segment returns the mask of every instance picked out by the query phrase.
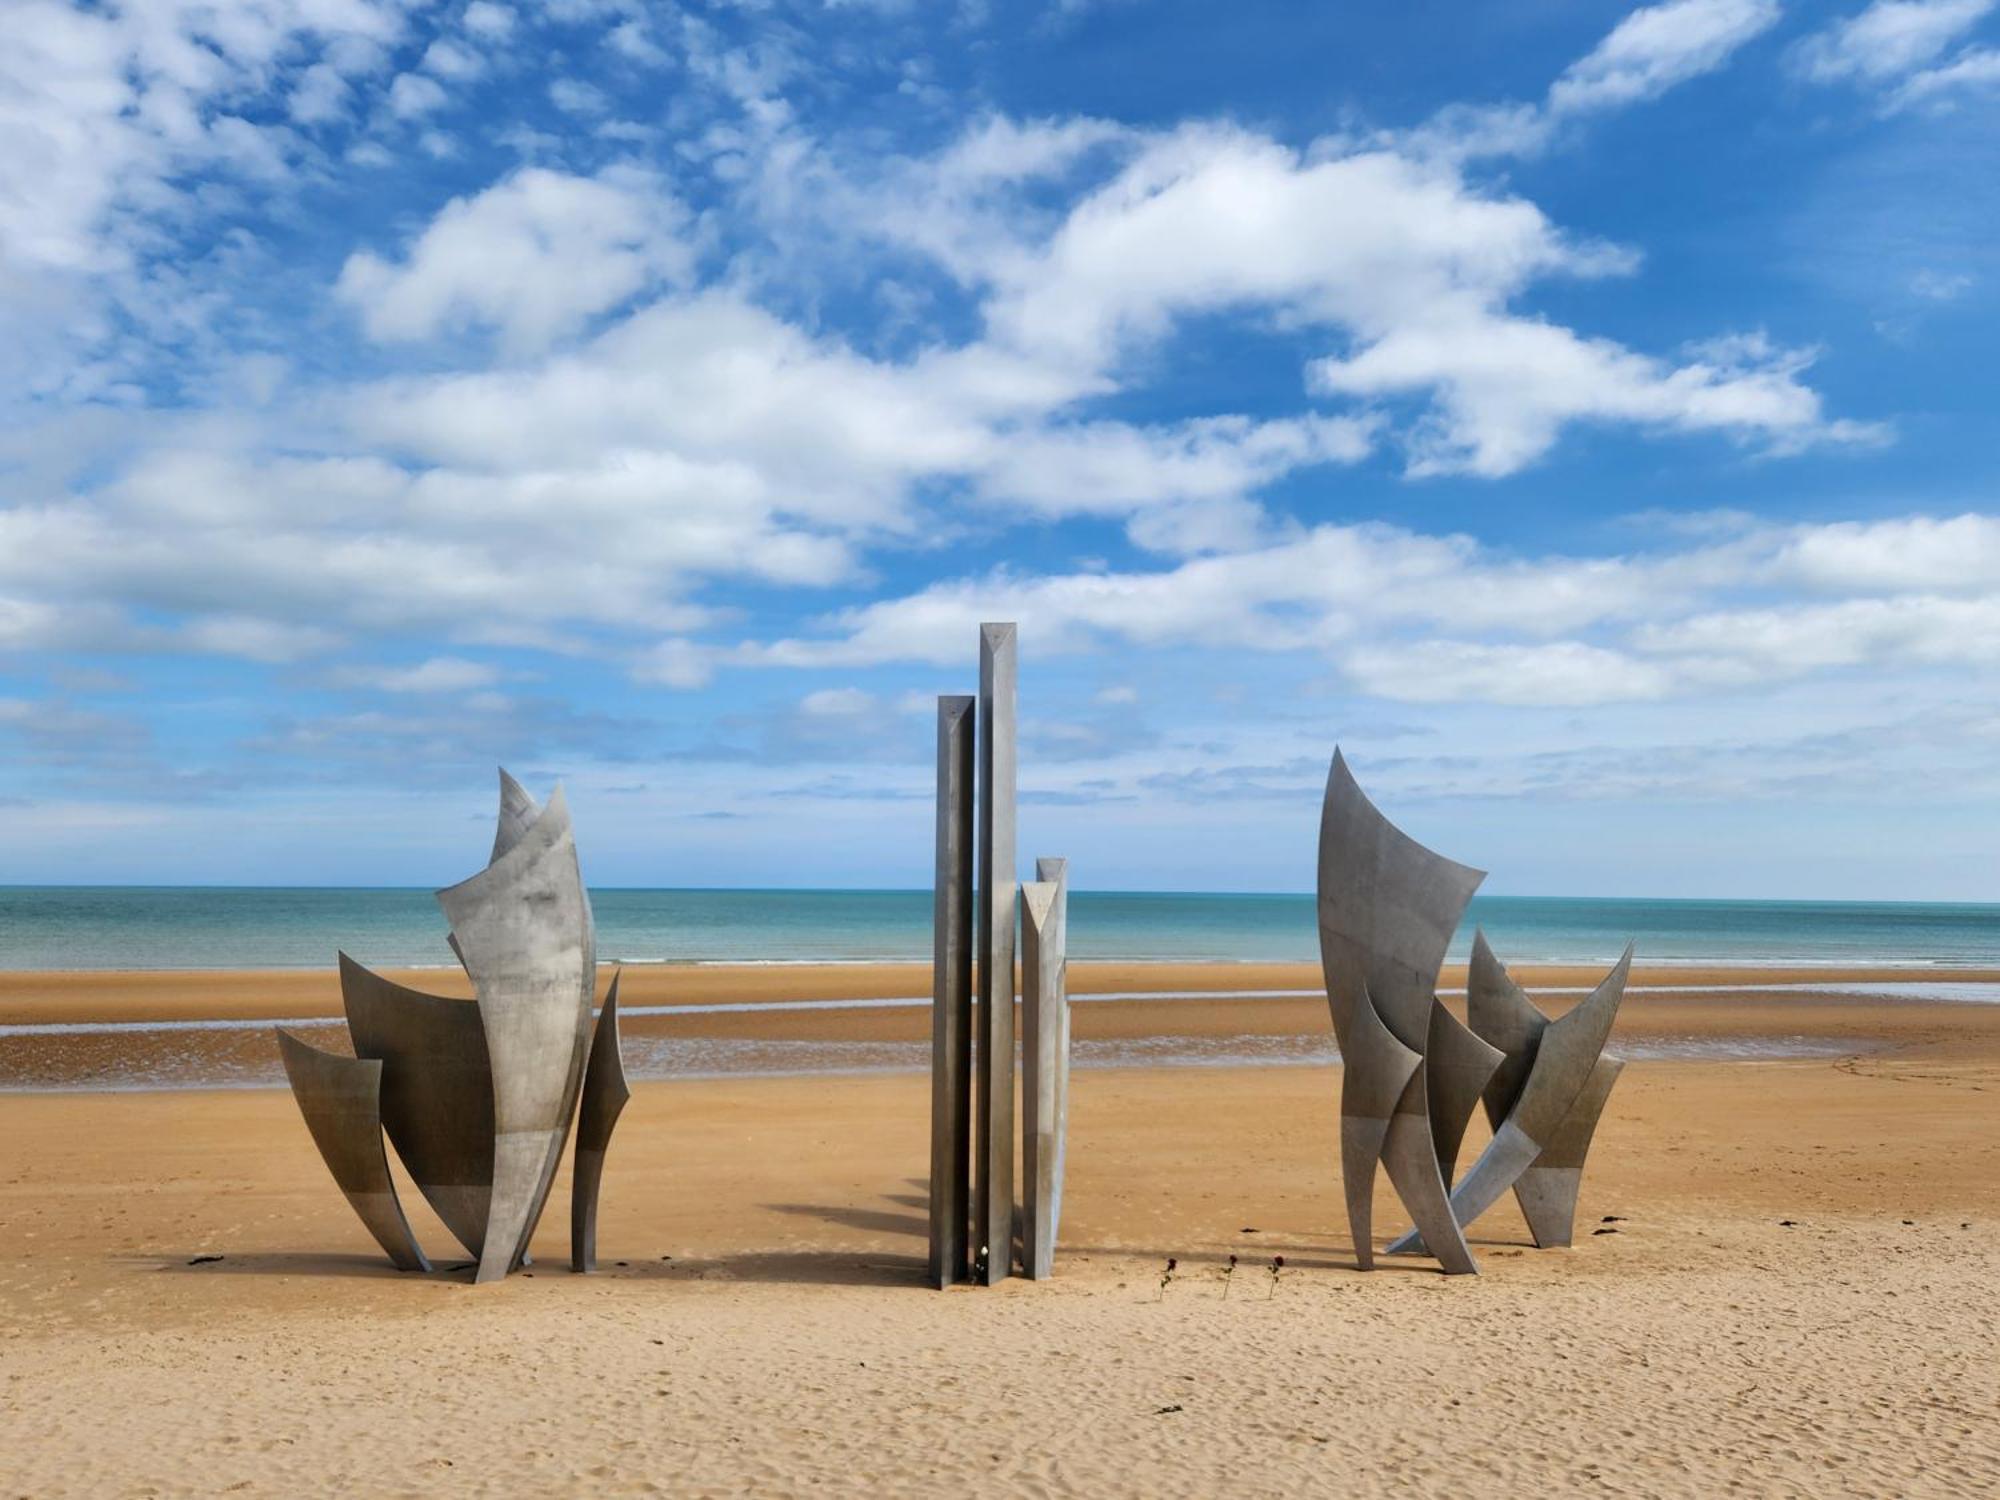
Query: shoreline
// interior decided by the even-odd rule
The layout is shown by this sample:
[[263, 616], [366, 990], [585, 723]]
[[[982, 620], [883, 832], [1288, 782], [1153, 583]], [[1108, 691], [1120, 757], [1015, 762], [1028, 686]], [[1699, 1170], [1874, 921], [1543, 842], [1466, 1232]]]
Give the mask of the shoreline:
[[[205, 971], [165, 978], [147, 971], [0, 975], [0, 1092], [109, 1094], [282, 1087], [270, 1030], [286, 1025], [320, 1048], [348, 1050], [336, 971]], [[623, 971], [621, 1017], [630, 1076], [653, 1083], [725, 1078], [884, 1076], [922, 1070], [930, 1031], [930, 966], [664, 967]], [[1637, 969], [1611, 1045], [1644, 1066], [1728, 1065], [1876, 1054], [1948, 1033], [1984, 1045], [2000, 1039], [2000, 969], [1923, 980], [1913, 995], [1907, 969], [1681, 969]], [[1077, 1069], [1325, 1069], [1338, 1065], [1318, 965], [1078, 964], [1070, 968]], [[1520, 967], [1514, 972], [1548, 1014], [1561, 1015], [1602, 977], [1589, 967]], [[470, 983], [456, 970], [424, 974], [391, 970], [390, 977], [469, 1001]], [[1447, 1007], [1463, 1015], [1463, 970], [1446, 968], [1439, 989]], [[612, 970], [600, 965], [600, 995]]]

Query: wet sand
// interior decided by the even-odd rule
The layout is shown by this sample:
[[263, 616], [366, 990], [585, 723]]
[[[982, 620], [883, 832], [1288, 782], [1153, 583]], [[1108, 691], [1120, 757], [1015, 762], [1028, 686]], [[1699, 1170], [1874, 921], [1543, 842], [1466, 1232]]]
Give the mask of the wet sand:
[[[2000, 1326], [2000, 1007], [1732, 993], [1634, 998], [1619, 1034], [1828, 1035], [1851, 1045], [1840, 1057], [1772, 1063], [1635, 1062], [1612, 1099], [1585, 1183], [1578, 1248], [1535, 1252], [1510, 1204], [1476, 1226], [1482, 1277], [1445, 1279], [1420, 1259], [1357, 1273], [1342, 1224], [1335, 1152], [1338, 1068], [1099, 1069], [1075, 1075], [1068, 1197], [1056, 1280], [937, 1294], [920, 1286], [928, 1096], [921, 1074], [662, 1082], [638, 1086], [607, 1165], [598, 1276], [566, 1272], [566, 1177], [536, 1243], [536, 1272], [475, 1289], [462, 1269], [409, 1277], [390, 1270], [332, 1188], [285, 1093], [268, 1090], [0, 1095], [0, 1351], [6, 1492], [41, 1495], [370, 1493], [1287, 1494], [1985, 1494], [2000, 1474], [2000, 1403], [1990, 1368]], [[7, 1020], [124, 1018], [337, 1010], [324, 976], [186, 979], [150, 992], [147, 979], [0, 982]], [[921, 992], [921, 970], [665, 970], [628, 1004]], [[1326, 1027], [1321, 1000], [1085, 1003], [1077, 1028]], [[728, 1026], [922, 1028], [922, 1011], [771, 1011]], [[1198, 989], [1200, 971], [1133, 967], [1079, 974], [1079, 990]], [[407, 1183], [404, 1199], [420, 1237], [442, 1259], [449, 1240]], [[1202, 966], [1217, 988], [1248, 989], [1246, 966]], [[1309, 968], [1259, 975], [1278, 988], [1312, 988]], [[1399, 1226], [1385, 1189], [1377, 1222]]]

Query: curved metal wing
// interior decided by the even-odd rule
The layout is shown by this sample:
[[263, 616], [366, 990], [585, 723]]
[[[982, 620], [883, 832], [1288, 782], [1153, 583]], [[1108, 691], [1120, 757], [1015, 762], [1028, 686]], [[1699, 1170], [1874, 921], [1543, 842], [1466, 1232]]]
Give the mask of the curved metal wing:
[[1631, 946], [1590, 996], [1543, 1030], [1532, 1066], [1515, 1102], [1486, 1149], [1451, 1195], [1452, 1213], [1461, 1226], [1470, 1225], [1533, 1164], [1554, 1137], [1582, 1093], [1599, 1060], [1622, 1001], [1633, 952]]
[[1625, 1065], [1624, 1060], [1608, 1054], [1599, 1058], [1579, 1096], [1540, 1155], [1515, 1184], [1516, 1198], [1539, 1248], [1550, 1248], [1571, 1245], [1582, 1170], [1598, 1123], [1612, 1088]]
[[399, 1270], [429, 1271], [430, 1267], [403, 1213], [388, 1167], [378, 1105], [383, 1067], [379, 1060], [351, 1058], [317, 1049], [281, 1029], [275, 1031], [289, 1083], [319, 1152], [351, 1207]]
[[489, 859], [489, 864], [499, 859], [523, 837], [540, 814], [541, 808], [530, 793], [504, 768], [499, 768], [500, 798], [495, 839]]
[[1487, 1086], [1504, 1059], [1502, 1051], [1473, 1033], [1434, 996], [1425, 1057], [1426, 1084], [1432, 1141], [1442, 1184], [1450, 1188], [1464, 1132]]
[[576, 1132], [571, 1207], [571, 1270], [584, 1273], [594, 1269], [597, 1213], [603, 1165], [610, 1138], [618, 1118], [631, 1095], [622, 1062], [618, 1016], [619, 973], [614, 973], [594, 1032], [584, 1077]]
[[338, 957], [344, 1008], [357, 1055], [382, 1063], [381, 1112], [383, 1125], [416, 1185], [444, 1224], [476, 1260], [482, 1254], [492, 1191], [494, 1156], [493, 1083], [484, 1028], [477, 1003], [411, 990], [373, 973], [343, 952]]
[[1356, 783], [1340, 751], [1335, 750], [1323, 804], [1318, 855], [1318, 915], [1323, 966], [1335, 1030], [1345, 1050], [1348, 1022], [1364, 986], [1385, 1025], [1407, 1048], [1424, 1051], [1436, 980], [1448, 943], [1484, 873], [1438, 855], [1401, 832], [1371, 804]]
[[1491, 949], [1481, 930], [1476, 929], [1468, 968], [1467, 1017], [1470, 1029], [1504, 1055], [1482, 1095], [1490, 1124], [1497, 1128], [1512, 1108], [1529, 1073], [1548, 1019], [1530, 1000]]
[[595, 965], [594, 933], [588, 897], [580, 874], [566, 800], [559, 786], [537, 818], [497, 860], [467, 881], [437, 893], [477, 993], [493, 1078], [495, 1141], [493, 1194], [477, 1280], [497, 1280], [519, 1261], [542, 1211], [571, 1123], [590, 1031]]

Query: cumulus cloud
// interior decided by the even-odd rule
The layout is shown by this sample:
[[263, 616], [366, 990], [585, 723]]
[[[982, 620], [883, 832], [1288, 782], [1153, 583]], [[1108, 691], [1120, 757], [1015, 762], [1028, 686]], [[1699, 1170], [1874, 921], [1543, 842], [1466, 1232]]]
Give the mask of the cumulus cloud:
[[407, 342], [466, 327], [493, 327], [514, 352], [536, 349], [657, 282], [685, 279], [692, 267], [692, 251], [684, 238], [685, 214], [653, 174], [633, 168], [613, 168], [590, 178], [534, 167], [521, 169], [475, 196], [455, 199], [440, 211], [395, 263], [363, 250], [350, 257], [340, 274], [336, 293], [358, 312], [371, 338]]
[[[1389, 526], [1324, 527], [1272, 545], [1147, 573], [1097, 572], [956, 580], [828, 616], [819, 634], [738, 646], [709, 659], [763, 667], [864, 667], [899, 661], [949, 663], [981, 619], [1018, 618], [1047, 653], [1187, 646], [1323, 656], [1361, 693], [1411, 703], [1475, 702], [1552, 707], [1669, 699], [1798, 679], [1840, 667], [2000, 663], [2000, 517], [1973, 515], [1763, 528], [1665, 550], [1611, 557], [1508, 557], [1461, 535], [1429, 536]], [[1748, 609], [1730, 606], [1737, 595], [1777, 592], [1783, 600]]]

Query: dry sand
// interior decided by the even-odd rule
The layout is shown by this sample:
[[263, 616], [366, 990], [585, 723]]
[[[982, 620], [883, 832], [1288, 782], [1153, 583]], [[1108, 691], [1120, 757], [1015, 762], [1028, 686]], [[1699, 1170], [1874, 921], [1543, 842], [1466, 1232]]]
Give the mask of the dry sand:
[[[1446, 1279], [1419, 1260], [1356, 1273], [1340, 1219], [1333, 1068], [1102, 1070], [1075, 1076], [1068, 1198], [1056, 1280], [938, 1294], [921, 1288], [927, 1084], [920, 1075], [641, 1084], [620, 1127], [605, 1178], [600, 1276], [567, 1273], [563, 1182], [535, 1248], [542, 1268], [494, 1288], [393, 1273], [338, 1198], [284, 1093], [0, 1094], [0, 1493], [25, 1495], [549, 1493], [786, 1494], [1990, 1494], [1999, 1490], [2000, 1008], [1731, 995], [1634, 1001], [1621, 1033], [1840, 1036], [1852, 1054], [1810, 1063], [1635, 1063], [1613, 1097], [1586, 1182], [1579, 1248], [1537, 1253], [1508, 1205], [1476, 1228], [1484, 1276]], [[22, 978], [0, 982], [0, 1018], [232, 1014], [325, 1014], [336, 1008], [323, 977]], [[916, 970], [646, 973], [647, 1000], [869, 993]], [[1217, 1024], [1202, 1002], [1080, 1007], [1077, 1022], [1171, 1030]], [[1203, 970], [1082, 975], [1098, 989], [1198, 988]], [[1318, 1002], [1228, 1002], [1273, 1027], [1326, 1025]], [[909, 1012], [834, 1012], [844, 1026], [904, 1027]], [[446, 1234], [406, 1187], [418, 1234], [442, 1255]], [[1308, 969], [1256, 982], [1306, 988]]]

